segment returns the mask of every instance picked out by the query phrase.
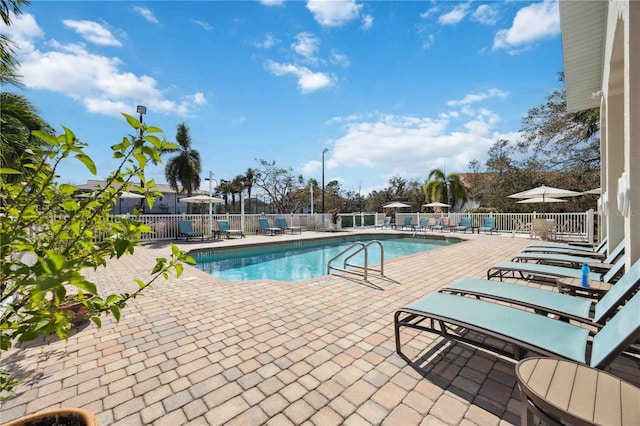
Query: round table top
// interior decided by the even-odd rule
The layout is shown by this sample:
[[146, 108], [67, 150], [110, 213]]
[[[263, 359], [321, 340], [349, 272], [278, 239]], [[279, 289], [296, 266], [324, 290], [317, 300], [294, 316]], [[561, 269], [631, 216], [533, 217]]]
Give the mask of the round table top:
[[640, 425], [640, 389], [608, 373], [575, 362], [548, 358], [528, 358], [519, 362], [516, 367], [516, 376], [521, 389], [534, 404], [544, 412], [573, 424], [634, 425]]

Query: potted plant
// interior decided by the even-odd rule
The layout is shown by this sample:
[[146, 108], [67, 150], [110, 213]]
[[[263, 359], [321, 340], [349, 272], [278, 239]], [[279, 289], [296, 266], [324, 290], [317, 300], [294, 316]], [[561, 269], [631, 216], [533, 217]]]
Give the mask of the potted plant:
[[88, 410], [77, 408], [61, 408], [48, 410], [19, 418], [4, 425], [7, 426], [49, 426], [56, 425], [79, 426], [98, 426], [96, 416]]
[[[74, 160], [80, 162], [93, 174], [97, 173], [95, 164], [85, 152], [87, 144], [82, 142], [67, 127], [59, 137], [34, 130], [33, 136], [41, 141], [36, 149], [26, 150], [13, 162], [3, 161], [0, 186], [0, 260], [0, 356], [16, 342], [22, 342], [53, 333], [65, 340], [74, 324], [89, 318], [100, 328], [102, 314], [111, 314], [117, 322], [128, 301], [136, 297], [160, 277], [168, 278], [171, 273], [182, 274], [182, 262], [193, 260], [173, 245], [167, 258], [159, 258], [151, 268], [151, 278], [146, 281], [136, 280], [138, 288], [131, 293], [115, 294], [102, 294], [94, 283], [82, 275], [82, 271], [88, 268], [97, 269], [105, 267], [109, 259], [133, 254], [142, 234], [154, 231], [134, 216], [113, 218], [110, 212], [119, 195], [125, 191], [136, 190], [144, 194], [150, 208], [157, 193], [153, 190], [154, 181], [145, 179], [145, 165], [152, 161], [159, 162], [161, 152], [178, 147], [154, 136], [162, 130], [141, 123], [134, 117], [123, 114], [136, 135], [123, 138], [121, 142], [111, 147], [119, 165], [109, 176], [105, 186], [76, 198], [77, 186], [56, 182], [56, 170]], [[0, 400], [9, 395], [19, 383], [0, 367]], [[70, 294], [75, 305], [68, 306]]]
[[330, 228], [331, 230], [335, 230], [340, 229], [340, 223], [341, 219], [339, 215], [340, 210], [337, 208], [335, 208], [330, 211]]

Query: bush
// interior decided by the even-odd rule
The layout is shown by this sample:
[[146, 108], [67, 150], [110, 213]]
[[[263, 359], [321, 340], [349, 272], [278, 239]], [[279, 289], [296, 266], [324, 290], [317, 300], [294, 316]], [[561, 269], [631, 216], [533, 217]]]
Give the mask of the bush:
[[[84, 152], [87, 144], [78, 140], [70, 129], [64, 128], [64, 133], [56, 137], [39, 132], [33, 134], [47, 143], [47, 148], [23, 152], [18, 167], [1, 169], [0, 213], [1, 219], [0, 332], [0, 352], [9, 349], [14, 342], [31, 340], [42, 334], [56, 333], [62, 340], [68, 338], [73, 313], [58, 308], [72, 295], [85, 306], [92, 321], [99, 327], [101, 314], [110, 313], [117, 321], [128, 301], [136, 297], [160, 277], [168, 278], [170, 273], [182, 274], [182, 263], [191, 259], [172, 244], [170, 259], [159, 258], [151, 268], [152, 278], [146, 282], [137, 279], [138, 288], [132, 293], [101, 295], [96, 285], [81, 274], [85, 268], [99, 269], [106, 266], [106, 260], [133, 253], [143, 233], [154, 231], [134, 217], [119, 217], [115, 222], [109, 213], [121, 192], [135, 190], [144, 194], [150, 207], [156, 194], [153, 180], [146, 181], [144, 171], [149, 161], [160, 162], [160, 152], [176, 146], [152, 135], [162, 130], [141, 124], [133, 117], [123, 114], [129, 124], [140, 136], [129, 136], [110, 148], [120, 165], [109, 176], [105, 187], [96, 189], [82, 198], [74, 197], [79, 189], [72, 185], [55, 183], [56, 171], [64, 163], [75, 160], [81, 162], [92, 174], [96, 174], [95, 163]], [[17, 383], [7, 372], [0, 371], [0, 392], [10, 393]]]

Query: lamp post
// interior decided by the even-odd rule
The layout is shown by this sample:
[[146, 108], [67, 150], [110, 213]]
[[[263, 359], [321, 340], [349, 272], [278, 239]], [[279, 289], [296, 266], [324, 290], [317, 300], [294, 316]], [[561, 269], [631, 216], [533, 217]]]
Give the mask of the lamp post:
[[330, 149], [326, 148], [322, 151], [322, 214], [326, 213], [325, 212], [325, 155], [329, 150]]
[[[204, 179], [209, 182], [209, 197], [213, 196], [212, 182], [216, 180], [216, 188], [218, 187], [218, 183], [216, 179], [213, 179], [213, 172], [209, 170], [209, 177]], [[209, 226], [211, 230], [212, 224], [212, 204], [210, 201], [209, 206]]]
[[[143, 115], [146, 114], [147, 110], [146, 106], [138, 105], [137, 104], [136, 112], [139, 113], [139, 121], [142, 126], [143, 123]], [[140, 138], [142, 138], [143, 134], [142, 127], [140, 129]]]

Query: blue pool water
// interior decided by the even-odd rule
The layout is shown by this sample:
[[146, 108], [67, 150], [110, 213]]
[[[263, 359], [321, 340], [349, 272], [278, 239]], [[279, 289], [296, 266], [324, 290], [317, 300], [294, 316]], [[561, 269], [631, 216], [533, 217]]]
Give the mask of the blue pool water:
[[[195, 267], [224, 281], [265, 280], [273, 280], [293, 282], [326, 275], [327, 262], [355, 241], [367, 242], [375, 239], [381, 242], [384, 248], [385, 261], [451, 244], [451, 242], [436, 240], [377, 236], [369, 238], [365, 236], [345, 236], [345, 237], [316, 240], [303, 240], [284, 243], [238, 248], [212, 249], [193, 252], [189, 254], [197, 261]], [[373, 243], [369, 248], [369, 265], [380, 263], [380, 247]], [[362, 265], [364, 257], [362, 253], [349, 260], [351, 264]], [[343, 262], [341, 260], [333, 264], [341, 267]]]

